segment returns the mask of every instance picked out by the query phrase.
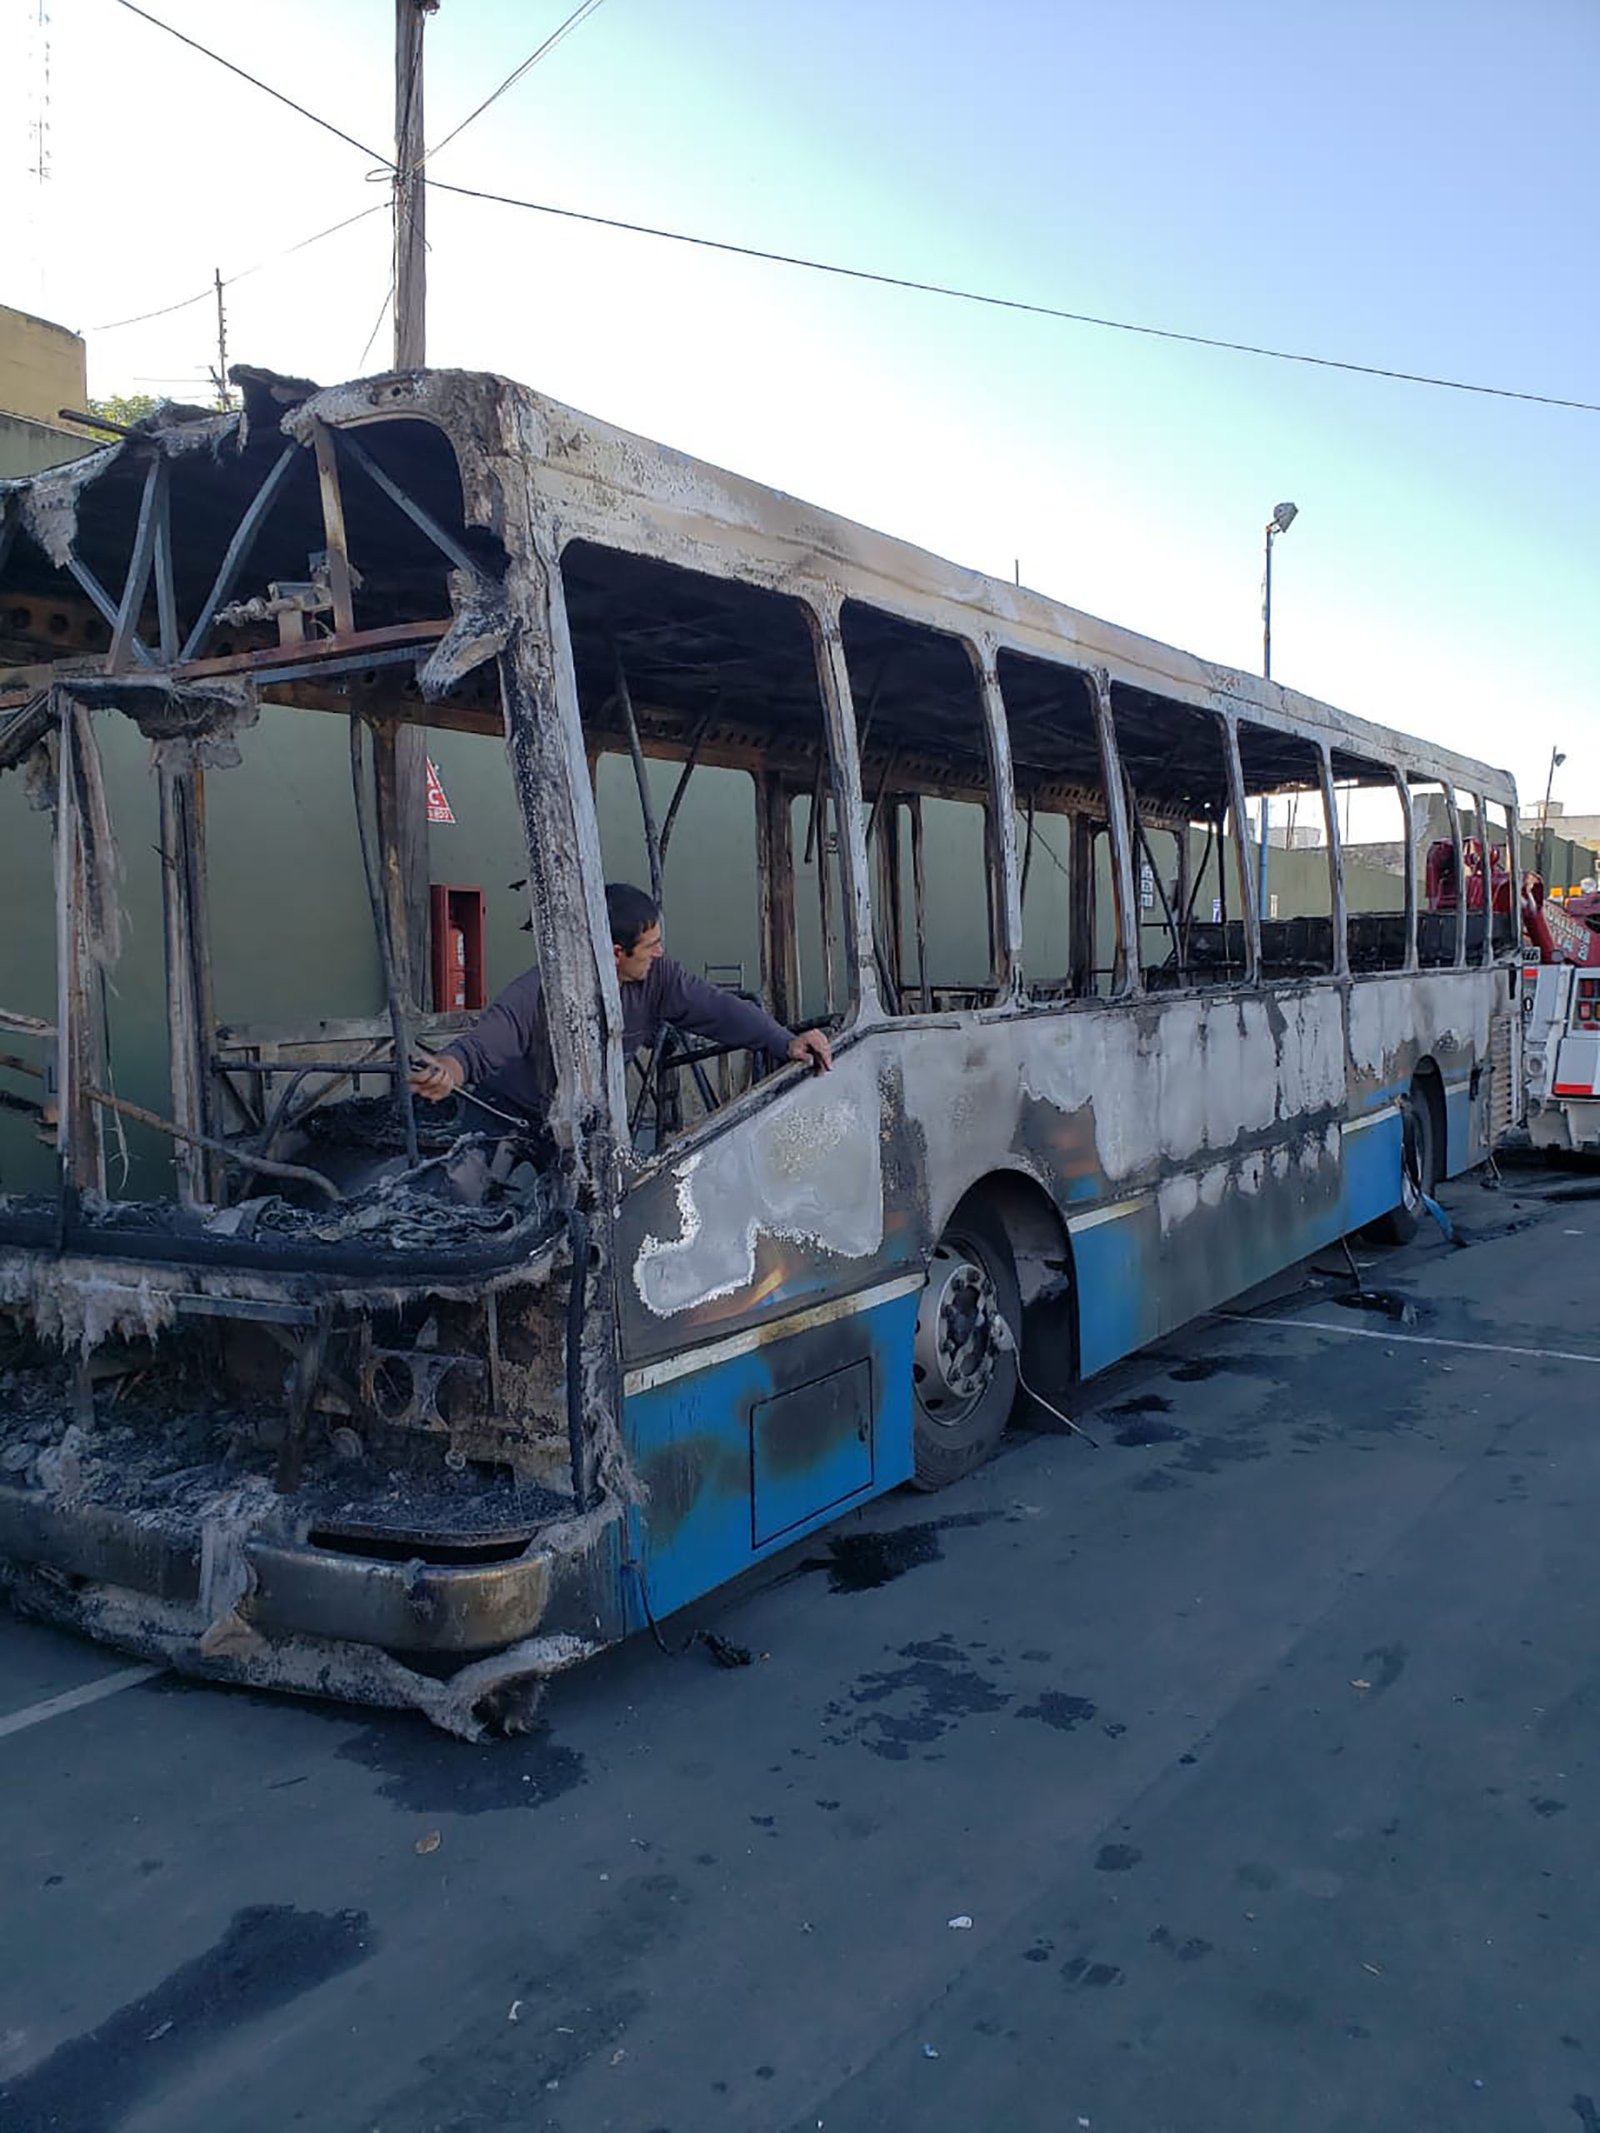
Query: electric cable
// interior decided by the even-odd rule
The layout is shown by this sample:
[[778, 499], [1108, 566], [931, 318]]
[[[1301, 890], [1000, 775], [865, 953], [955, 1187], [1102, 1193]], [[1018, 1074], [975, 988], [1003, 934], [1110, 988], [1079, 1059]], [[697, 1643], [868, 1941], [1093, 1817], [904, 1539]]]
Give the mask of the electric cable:
[[1025, 1378], [1022, 1368], [1020, 1346], [1007, 1319], [998, 1311], [994, 1311], [991, 1321], [995, 1343], [1002, 1353], [1012, 1353], [1016, 1366], [1018, 1382], [1022, 1390], [1041, 1407], [1074, 1434], [1083, 1437], [1095, 1450], [1100, 1448], [1098, 1440], [1032, 1387]]
[[118, 4], [211, 60], [382, 165], [387, 172], [394, 169], [393, 159], [384, 157], [338, 127], [285, 94], [138, 5], [132, 0], [115, 0]]
[[[377, 213], [388, 211], [389, 201], [380, 200], [357, 212], [223, 279], [223, 287], [228, 288]], [[170, 315], [204, 301], [215, 301], [215, 282], [196, 295], [159, 309], [114, 322], [88, 327], [89, 332], [103, 333]]]
[[516, 83], [539, 61], [555, 49], [565, 37], [603, 4], [603, 0], [581, 0], [579, 4], [499, 86], [434, 146], [423, 151], [406, 175], [412, 175], [452, 142]]
[[364, 371], [367, 358], [394, 297], [396, 285], [395, 276], [391, 273], [388, 284], [372, 328], [363, 347], [357, 366], [358, 374]]
[[1011, 298], [702, 236], [431, 179], [434, 190], [513, 207], [566, 220], [890, 288], [936, 296], [1002, 310], [1196, 346], [1466, 393], [1600, 414], [1600, 403], [1501, 387], [1299, 352], [1100, 316], [1018, 298]]

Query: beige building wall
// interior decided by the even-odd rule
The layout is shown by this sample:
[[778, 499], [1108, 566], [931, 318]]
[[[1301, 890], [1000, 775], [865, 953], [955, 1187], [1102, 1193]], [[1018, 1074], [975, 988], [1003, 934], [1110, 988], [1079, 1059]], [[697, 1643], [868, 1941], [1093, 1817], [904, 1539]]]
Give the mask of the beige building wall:
[[99, 440], [59, 424], [59, 410], [64, 407], [84, 408], [87, 392], [86, 354], [84, 341], [66, 328], [0, 305], [0, 478], [19, 478], [82, 455]]

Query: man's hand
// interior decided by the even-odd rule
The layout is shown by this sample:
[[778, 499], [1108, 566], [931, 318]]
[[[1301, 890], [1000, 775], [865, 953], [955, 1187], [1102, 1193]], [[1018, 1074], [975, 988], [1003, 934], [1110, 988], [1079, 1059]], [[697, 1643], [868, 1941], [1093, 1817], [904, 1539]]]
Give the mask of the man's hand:
[[460, 1088], [465, 1080], [465, 1068], [453, 1054], [441, 1053], [425, 1064], [414, 1063], [408, 1077], [410, 1089], [430, 1102], [442, 1102]]
[[827, 1037], [818, 1030], [812, 1029], [794, 1037], [789, 1047], [788, 1056], [790, 1061], [807, 1064], [815, 1073], [830, 1071], [832, 1064], [832, 1049]]

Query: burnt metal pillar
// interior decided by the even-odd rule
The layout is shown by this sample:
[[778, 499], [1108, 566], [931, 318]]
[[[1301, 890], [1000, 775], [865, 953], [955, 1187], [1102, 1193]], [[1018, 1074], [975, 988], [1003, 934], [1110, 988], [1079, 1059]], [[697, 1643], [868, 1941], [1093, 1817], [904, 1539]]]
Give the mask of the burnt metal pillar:
[[1259, 976], [1261, 959], [1261, 913], [1252, 890], [1252, 854], [1250, 849], [1244, 778], [1236, 722], [1230, 717], [1225, 720], [1225, 757], [1230, 809], [1233, 827], [1233, 844], [1240, 891], [1240, 910], [1246, 950], [1246, 980], [1254, 984]]
[[1096, 991], [1095, 824], [1088, 812], [1076, 811], [1069, 818], [1069, 873], [1068, 884], [1069, 938], [1068, 971], [1073, 997], [1089, 997]]
[[988, 813], [992, 859], [990, 892], [995, 954], [995, 977], [1002, 997], [1014, 993], [1024, 974], [1022, 964], [1023, 935], [1014, 774], [1005, 706], [998, 679], [994, 641], [983, 645], [980, 678], [990, 770], [991, 801]]
[[[187, 755], [168, 752], [170, 744], [162, 750], [158, 766], [164, 939], [173, 1122], [187, 1134], [211, 1136], [209, 1066], [214, 1021], [206, 905], [203, 776]], [[174, 1163], [179, 1201], [185, 1208], [214, 1201], [220, 1188], [219, 1158], [189, 1139], [175, 1142]]]
[[763, 989], [777, 1021], [792, 1025], [800, 1015], [790, 795], [780, 774], [768, 770], [757, 777], [757, 857], [760, 906], [761, 973]]
[[372, 721], [377, 830], [388, 930], [401, 996], [411, 1014], [425, 1013], [429, 1006], [430, 867], [426, 799], [427, 729], [404, 721], [387, 719]]
[[[1402, 812], [1406, 924], [1406, 946], [1404, 969], [1414, 971], [1420, 967], [1419, 948], [1419, 889], [1414, 816], [1409, 781], [1403, 773], [1395, 772], [1394, 777]], [[1517, 893], [1514, 879], [1513, 894]]]
[[1318, 751], [1319, 782], [1328, 829], [1328, 844], [1332, 901], [1333, 973], [1338, 976], [1348, 975], [1347, 902], [1343, 854], [1338, 823], [1337, 797], [1333, 783], [1330, 753], [1323, 745]]
[[[860, 768], [855, 739], [854, 702], [842, 637], [839, 598], [831, 593], [817, 596], [809, 606], [818, 654], [818, 673], [832, 762], [832, 788], [845, 911], [847, 952], [863, 1021], [875, 1019], [884, 1012], [877, 977]], [[826, 879], [826, 843], [819, 830], [818, 861], [822, 879]]]
[[57, 940], [56, 1053], [58, 1121], [57, 1142], [63, 1230], [84, 1191], [105, 1192], [106, 1174], [102, 1116], [87, 1092], [101, 1083], [105, 1046], [99, 992], [87, 936], [86, 856], [75, 774], [79, 705], [66, 691], [56, 691], [58, 762], [53, 828]]
[[353, 593], [342, 493], [333, 432], [318, 418], [311, 422], [313, 448], [318, 475], [327, 551], [328, 583], [336, 635], [345, 636], [354, 632]]
[[1107, 801], [1116, 925], [1116, 967], [1113, 990], [1119, 995], [1140, 991], [1142, 982], [1138, 933], [1138, 909], [1125, 781], [1117, 748], [1110, 677], [1106, 669], [1093, 670], [1095, 720]]

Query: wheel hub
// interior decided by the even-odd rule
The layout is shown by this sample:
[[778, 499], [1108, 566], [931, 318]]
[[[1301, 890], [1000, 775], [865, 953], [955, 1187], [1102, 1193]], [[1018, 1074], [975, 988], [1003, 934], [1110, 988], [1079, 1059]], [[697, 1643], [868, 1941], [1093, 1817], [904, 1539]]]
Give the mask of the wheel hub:
[[958, 1246], [939, 1245], [930, 1262], [930, 1279], [919, 1311], [914, 1351], [914, 1373], [918, 1396], [925, 1410], [941, 1420], [956, 1419], [952, 1410], [965, 1411], [982, 1398], [994, 1374], [1000, 1351], [996, 1338], [999, 1309], [997, 1293], [987, 1270]]

